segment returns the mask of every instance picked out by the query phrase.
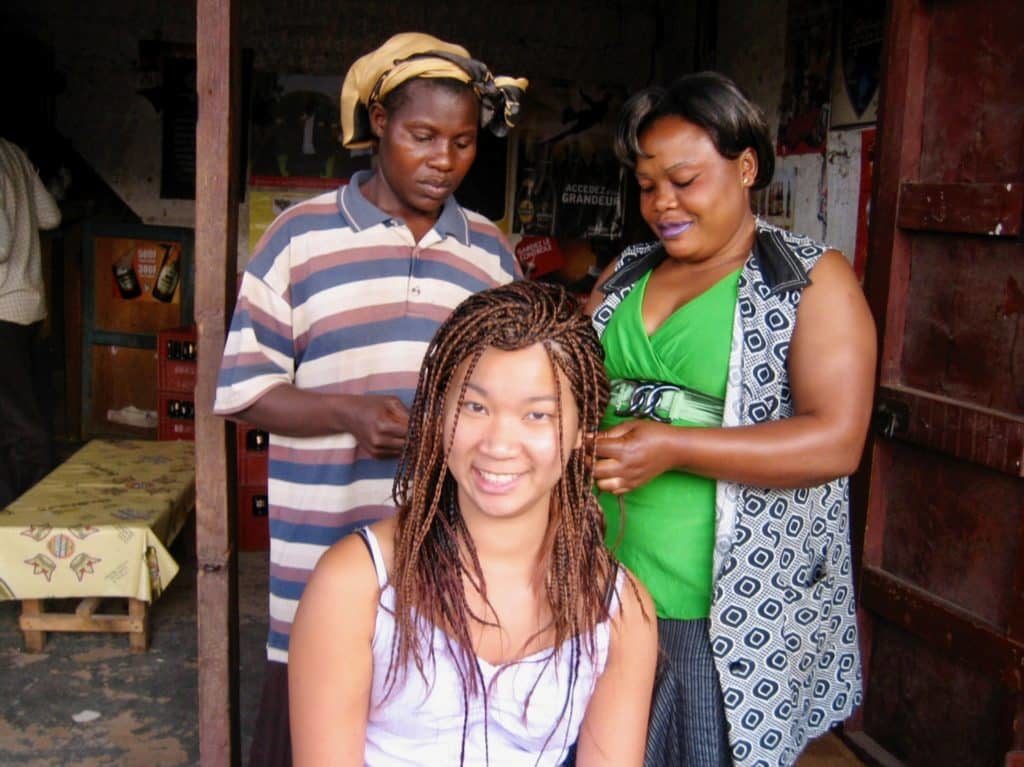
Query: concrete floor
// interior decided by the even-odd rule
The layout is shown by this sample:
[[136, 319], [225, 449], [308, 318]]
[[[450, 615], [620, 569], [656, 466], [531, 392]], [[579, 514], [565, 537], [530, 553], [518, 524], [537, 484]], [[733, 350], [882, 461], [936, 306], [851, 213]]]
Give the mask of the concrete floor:
[[[151, 610], [151, 645], [147, 654], [129, 654], [127, 636], [111, 634], [49, 634], [44, 654], [23, 654], [21, 635], [17, 628], [18, 609], [15, 602], [0, 602], [0, 743], [0, 765], [50, 767], [57, 765], [151, 767], [176, 767], [198, 764], [197, 681], [194, 568], [185, 565], [177, 541], [172, 552], [183, 568]], [[241, 553], [239, 573], [241, 720], [243, 753], [247, 755], [262, 679], [266, 625], [267, 566], [265, 553]]]
[[[176, 767], [198, 764], [197, 725], [197, 674], [195, 621], [195, 577], [193, 569], [185, 565], [151, 611], [151, 648], [146, 654], [129, 654], [127, 636], [107, 634], [50, 634], [44, 654], [23, 654], [21, 636], [17, 629], [17, 603], [0, 601], [0, 743], [0, 764], [21, 767], [55, 767], [60, 764], [81, 767]], [[267, 568], [264, 552], [240, 554], [239, 585], [242, 751], [247, 755], [261, 685], [266, 619]], [[862, 764], [835, 737], [828, 736], [810, 745], [797, 767], [858, 767]], [[183, 554], [177, 544], [171, 551], [181, 563]]]

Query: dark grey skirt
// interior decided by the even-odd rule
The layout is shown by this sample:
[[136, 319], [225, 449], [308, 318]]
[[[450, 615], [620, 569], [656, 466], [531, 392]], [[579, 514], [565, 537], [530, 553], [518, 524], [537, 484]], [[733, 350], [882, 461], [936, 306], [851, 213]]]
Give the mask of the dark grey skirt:
[[681, 620], [657, 619], [660, 651], [652, 703], [644, 767], [731, 767], [732, 763], [729, 747], [720, 680], [714, 664], [708, 632], [709, 619]]

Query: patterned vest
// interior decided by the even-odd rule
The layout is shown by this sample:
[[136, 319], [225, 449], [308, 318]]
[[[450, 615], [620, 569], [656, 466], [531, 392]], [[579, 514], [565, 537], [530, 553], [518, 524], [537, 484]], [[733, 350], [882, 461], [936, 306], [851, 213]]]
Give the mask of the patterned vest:
[[[861, 678], [850, 551], [848, 478], [843, 477], [813, 488], [771, 489], [718, 481], [716, 500], [715, 584], [710, 617], [710, 638], [721, 682], [734, 764], [744, 767], [791, 767], [808, 741], [847, 717], [861, 701]], [[826, 249], [822, 245], [759, 221], [755, 246], [740, 276], [722, 427], [757, 424], [793, 416], [793, 406], [787, 368], [789, 348], [803, 288], [811, 282], [808, 274]], [[630, 247], [619, 257], [614, 274], [600, 288], [607, 294], [592, 319], [601, 335], [615, 309], [639, 278], [666, 257], [658, 243]]]

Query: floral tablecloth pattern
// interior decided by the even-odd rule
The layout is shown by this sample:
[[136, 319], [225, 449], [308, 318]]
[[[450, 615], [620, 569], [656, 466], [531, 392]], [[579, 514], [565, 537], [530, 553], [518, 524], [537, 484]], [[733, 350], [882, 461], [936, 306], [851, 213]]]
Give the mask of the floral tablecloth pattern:
[[81, 597], [129, 597], [149, 602], [157, 597], [178, 572], [178, 565], [165, 548], [180, 531], [195, 503], [194, 443], [182, 441], [94, 440], [88, 443], [34, 487], [0, 512], [0, 600]]

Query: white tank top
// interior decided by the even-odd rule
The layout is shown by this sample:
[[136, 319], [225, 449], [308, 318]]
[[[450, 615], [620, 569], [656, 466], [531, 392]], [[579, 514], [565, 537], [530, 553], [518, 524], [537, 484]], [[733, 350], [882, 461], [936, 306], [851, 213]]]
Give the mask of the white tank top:
[[[572, 659], [572, 639], [566, 642], [556, 662], [548, 649], [501, 667], [477, 657], [487, 695], [478, 694], [470, 699], [465, 739], [465, 765], [475, 767], [489, 764], [493, 767], [557, 767], [567, 758], [569, 748], [576, 742], [583, 716], [608, 657], [609, 627], [607, 620], [595, 627], [597, 658], [592, 664], [582, 642], [576, 684], [571, 696], [567, 701], [567, 688]], [[385, 701], [385, 684], [395, 633], [394, 611], [395, 593], [388, 580], [378, 540], [370, 529], [361, 530], [370, 550], [381, 591], [372, 644], [373, 674], [364, 759], [366, 767], [414, 767], [458, 764], [463, 737], [464, 701], [458, 667], [447, 647], [447, 637], [435, 626], [427, 627], [434, 645], [435, 663], [426, 665], [427, 683], [415, 668], [400, 677]], [[616, 592], [622, 589], [623, 572], [620, 568], [616, 582]], [[618, 598], [612, 598], [612, 612], [617, 612]], [[524, 716], [524, 702], [531, 692], [530, 702]]]

